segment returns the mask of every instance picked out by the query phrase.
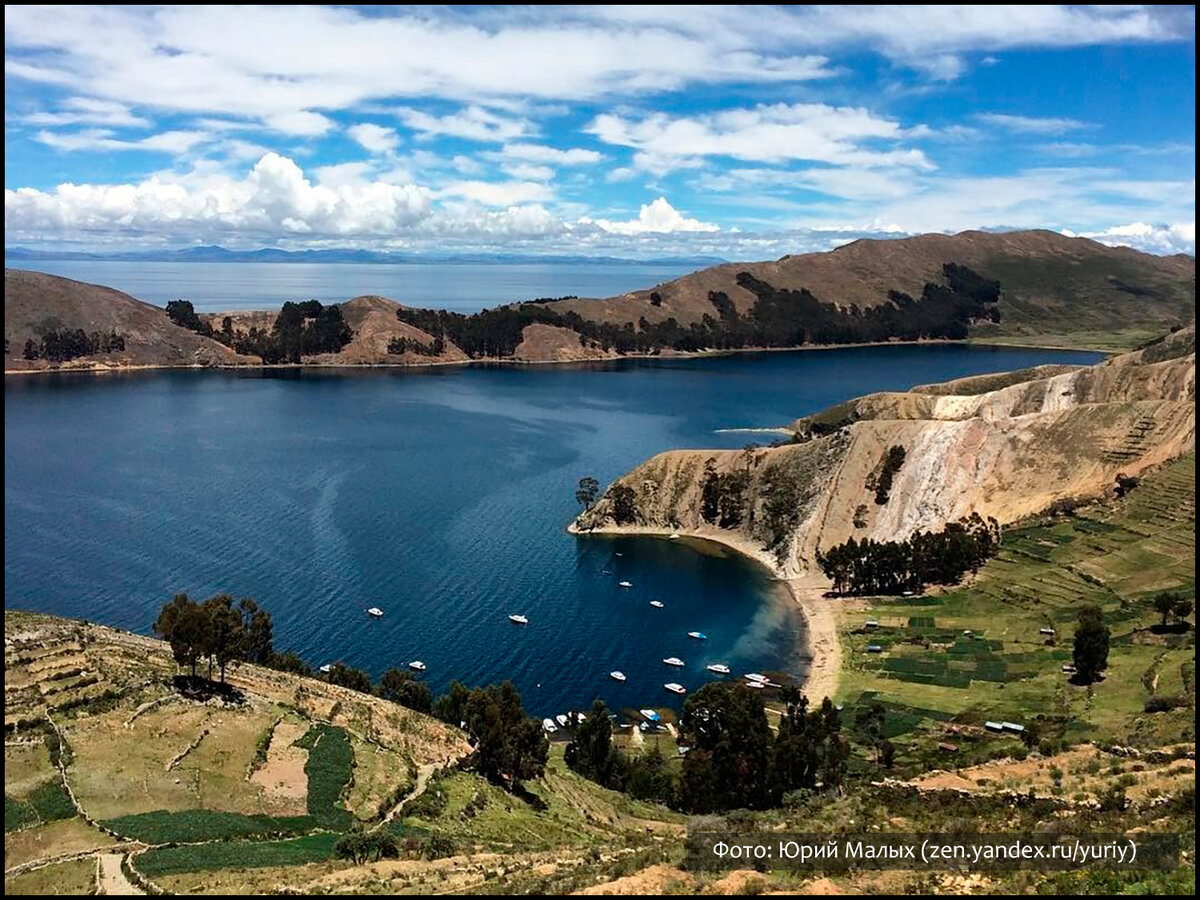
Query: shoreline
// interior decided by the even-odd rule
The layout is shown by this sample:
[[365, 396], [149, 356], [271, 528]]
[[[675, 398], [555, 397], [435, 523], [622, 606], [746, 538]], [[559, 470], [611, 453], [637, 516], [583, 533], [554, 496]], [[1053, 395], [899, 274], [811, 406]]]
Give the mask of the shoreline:
[[843, 652], [840, 635], [842, 620], [842, 602], [829, 600], [823, 596], [829, 586], [827, 581], [815, 573], [789, 578], [782, 575], [768, 553], [747, 540], [724, 533], [677, 530], [648, 526], [606, 526], [586, 531], [577, 529], [573, 520], [565, 530], [576, 537], [596, 536], [605, 537], [639, 536], [671, 540], [671, 535], [679, 535], [678, 539], [712, 543], [719, 545], [764, 568], [787, 592], [805, 620], [805, 648], [810, 658], [808, 670], [800, 688], [809, 701], [810, 708], [818, 706], [826, 696], [834, 701], [842, 678]]
[[874, 347], [949, 346], [991, 347], [1009, 349], [1047, 350], [1112, 355], [1119, 352], [1111, 349], [1028, 344], [1013, 344], [969, 338], [965, 340], [937, 339], [910, 341], [885, 341], [786, 347], [769, 347], [663, 353], [627, 354], [594, 358], [533, 360], [509, 358], [489, 358], [435, 361], [415, 363], [392, 362], [352, 363], [295, 363], [279, 364], [257, 363], [212, 365], [153, 363], [108, 366], [99, 364], [89, 366], [4, 369], [5, 376], [23, 376], [47, 374], [71, 374], [104, 375], [166, 370], [193, 371], [250, 371], [283, 370], [322, 371], [392, 369], [415, 370], [460, 366], [488, 365], [523, 366], [594, 366], [629, 360], [688, 360], [771, 353], [792, 353]]

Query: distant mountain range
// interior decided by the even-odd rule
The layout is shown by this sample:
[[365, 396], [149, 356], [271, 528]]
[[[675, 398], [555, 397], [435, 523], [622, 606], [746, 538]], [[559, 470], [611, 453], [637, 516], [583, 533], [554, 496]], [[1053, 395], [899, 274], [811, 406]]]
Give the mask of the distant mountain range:
[[289, 251], [276, 248], [264, 248], [256, 250], [232, 250], [215, 245], [174, 250], [143, 250], [107, 253], [58, 250], [40, 250], [21, 247], [7, 247], [4, 252], [6, 260], [25, 262], [44, 260], [99, 260], [149, 262], [318, 263], [397, 264], [558, 264], [707, 266], [725, 262], [721, 257], [670, 257], [641, 260], [624, 258], [575, 255], [542, 256], [496, 253], [475, 253], [432, 255], [344, 249]]

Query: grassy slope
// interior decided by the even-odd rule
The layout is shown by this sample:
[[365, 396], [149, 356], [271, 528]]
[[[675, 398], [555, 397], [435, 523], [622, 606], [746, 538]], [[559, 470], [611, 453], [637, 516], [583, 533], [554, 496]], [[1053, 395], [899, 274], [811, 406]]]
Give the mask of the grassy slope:
[[[1126, 499], [1087, 507], [1075, 517], [1041, 522], [1007, 532], [1000, 556], [987, 564], [972, 583], [936, 597], [878, 599], [864, 611], [848, 613], [847, 664], [840, 695], [850, 704], [871, 696], [890, 705], [889, 731], [900, 737], [902, 763], [931, 762], [931, 737], [943, 738], [944, 722], [977, 725], [990, 719], [1040, 723], [1044, 733], [1074, 741], [1092, 739], [1151, 745], [1194, 738], [1194, 631], [1178, 636], [1154, 634], [1149, 628], [1159, 621], [1149, 602], [1159, 590], [1175, 590], [1195, 594], [1195, 458], [1192, 454], [1148, 475]], [[1060, 666], [1069, 661], [1076, 610], [1085, 603], [1099, 604], [1113, 633], [1108, 676], [1090, 689], [1070, 685]], [[960, 748], [964, 757], [1016, 746], [1015, 738], [989, 736]], [[1150, 696], [1186, 696], [1189, 705], [1170, 712], [1147, 715], [1142, 712]], [[866, 654], [867, 644], [883, 644], [884, 654]], [[1040, 631], [1043, 626], [1058, 629], [1050, 644]], [[870, 632], [862, 627], [871, 618], [881, 625]]]

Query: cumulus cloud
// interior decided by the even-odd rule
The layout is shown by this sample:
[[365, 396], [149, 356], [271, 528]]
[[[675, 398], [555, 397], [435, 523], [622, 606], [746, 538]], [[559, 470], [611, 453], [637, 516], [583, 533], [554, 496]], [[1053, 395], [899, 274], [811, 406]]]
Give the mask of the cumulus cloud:
[[[691, 163], [702, 157], [723, 157], [762, 162], [809, 161], [845, 165], [883, 165], [930, 169], [934, 167], [921, 150], [900, 145], [908, 135], [897, 121], [877, 116], [864, 108], [836, 107], [818, 103], [761, 105], [695, 116], [674, 117], [660, 112], [636, 119], [616, 114], [600, 114], [586, 129], [603, 142], [636, 149], [635, 164], [641, 169], [660, 172]], [[892, 145], [886, 149], [876, 149], [877, 141]]]
[[384, 154], [394, 152], [399, 144], [399, 138], [394, 129], [371, 123], [360, 123], [347, 128], [346, 132], [349, 137], [365, 149], [375, 154]]
[[1090, 123], [1071, 118], [1053, 117], [1034, 117], [996, 113], [980, 113], [975, 118], [980, 122], [1015, 133], [1042, 135], [1058, 135], [1073, 131], [1096, 127]]
[[649, 204], [642, 205], [637, 218], [626, 221], [615, 221], [603, 219], [595, 219], [593, 223], [608, 233], [623, 235], [637, 235], [650, 233], [667, 234], [679, 232], [720, 232], [719, 226], [692, 218], [687, 217], [673, 207], [665, 198], [660, 196]]
[[1064, 228], [1063, 234], [1085, 237], [1113, 246], [1129, 246], [1146, 252], [1164, 255], [1179, 253], [1195, 254], [1195, 222], [1191, 221], [1172, 224], [1149, 224], [1141, 222], [1115, 226], [1099, 231], [1075, 232]]

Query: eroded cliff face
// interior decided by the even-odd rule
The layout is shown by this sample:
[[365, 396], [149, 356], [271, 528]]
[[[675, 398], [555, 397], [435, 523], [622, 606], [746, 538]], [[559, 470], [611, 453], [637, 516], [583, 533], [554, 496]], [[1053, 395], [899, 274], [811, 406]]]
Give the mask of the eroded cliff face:
[[[784, 578], [815, 572], [817, 552], [853, 537], [895, 541], [977, 512], [1005, 523], [1039, 512], [1060, 499], [1091, 497], [1110, 491], [1118, 474], [1132, 475], [1195, 449], [1195, 338], [1193, 325], [1147, 350], [1122, 355], [1088, 368], [1045, 367], [1004, 376], [983, 376], [904, 392], [870, 395], [794, 424], [799, 442], [770, 448], [730, 451], [673, 451], [656, 456], [614, 483], [598, 503], [574, 522], [574, 530], [678, 532], [722, 540], [764, 561]], [[617, 525], [613, 500], [616, 487], [632, 489], [636, 516]], [[891, 489], [878, 493], [886, 458], [892, 447], [904, 448], [904, 463], [891, 474]]]

